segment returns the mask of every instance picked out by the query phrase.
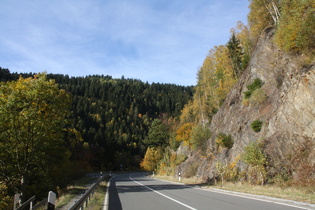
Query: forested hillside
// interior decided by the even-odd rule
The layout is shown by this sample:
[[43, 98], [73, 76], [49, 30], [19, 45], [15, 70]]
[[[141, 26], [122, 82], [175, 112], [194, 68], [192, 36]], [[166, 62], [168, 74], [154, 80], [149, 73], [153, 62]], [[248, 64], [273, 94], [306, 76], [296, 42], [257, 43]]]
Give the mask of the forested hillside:
[[[160, 119], [169, 118], [174, 119], [178, 118], [184, 105], [192, 98], [193, 92], [193, 88], [169, 84], [161, 84], [157, 83], [150, 84], [134, 79], [114, 79], [110, 76], [102, 76], [70, 77], [66, 75], [42, 74], [35, 76], [31, 73], [25, 74], [10, 73], [8, 69], [0, 69], [1, 87], [3, 88], [12, 83], [13, 85], [18, 80], [18, 84], [12, 88], [12, 95], [18, 96], [20, 92], [14, 93], [19, 83], [28, 83], [25, 87], [25, 94], [30, 90], [26, 88], [30, 86], [34, 88], [34, 93], [33, 97], [37, 98], [36, 94], [44, 93], [45, 87], [36, 85], [38, 78], [46, 78], [47, 83], [56, 83], [59, 89], [69, 93], [71, 102], [66, 124], [60, 124], [64, 130], [63, 144], [65, 149], [64, 156], [70, 158], [65, 163], [60, 162], [58, 167], [62, 168], [63, 173], [56, 172], [55, 176], [65, 175], [62, 183], [57, 184], [62, 187], [75, 174], [77, 175], [84, 171], [137, 170], [146, 150], [148, 145], [146, 140], [151, 123], [156, 119]], [[30, 186], [34, 182], [40, 183], [37, 173], [30, 169], [28, 183]], [[25, 119], [21, 124], [28, 120], [36, 121], [36, 114], [32, 119], [28, 119], [28, 115], [24, 115], [24, 108], [15, 108], [23, 111], [15, 113], [19, 120], [22, 115]], [[14, 180], [19, 180], [22, 175], [13, 169], [9, 176]], [[5, 185], [10, 191], [19, 186], [7, 180]], [[23, 102], [23, 107], [28, 107], [35, 103], [27, 100]], [[28, 190], [27, 195], [37, 192], [39, 194], [38, 190], [35, 185], [33, 190]], [[2, 168], [2, 174], [8, 178], [8, 168]], [[25, 136], [20, 138], [30, 139], [26, 127]], [[54, 104], [56, 101], [47, 101], [48, 104]], [[59, 107], [60, 111], [68, 108], [66, 107]], [[2, 92], [6, 96], [9, 92]], [[8, 99], [8, 102], [12, 99], [13, 96]], [[52, 182], [51, 186], [57, 183]], [[48, 136], [46, 141], [50, 141]], [[43, 192], [47, 193], [47, 189]]]
[[[82, 137], [82, 146], [88, 148], [84, 157], [81, 152], [73, 155], [77, 158], [88, 161], [91, 167], [98, 170], [120, 170], [121, 164], [124, 169], [137, 168], [144, 154], [146, 147], [143, 142], [147, 135], [150, 126], [153, 119], [164, 116], [171, 117], [178, 117], [184, 105], [191, 99], [193, 92], [193, 88], [169, 84], [162, 84], [156, 83], [150, 84], [134, 79], [114, 79], [110, 76], [104, 76], [70, 77], [66, 75], [60, 75], [48, 74], [46, 78], [55, 80], [61, 90], [63, 89], [72, 94], [72, 101], [71, 116], [72, 120], [71, 127], [77, 130]], [[14, 73], [10, 74], [7, 69], [1, 69], [1, 80], [16, 80], [21, 76], [26, 78], [34, 75], [32, 74], [18, 74]]]

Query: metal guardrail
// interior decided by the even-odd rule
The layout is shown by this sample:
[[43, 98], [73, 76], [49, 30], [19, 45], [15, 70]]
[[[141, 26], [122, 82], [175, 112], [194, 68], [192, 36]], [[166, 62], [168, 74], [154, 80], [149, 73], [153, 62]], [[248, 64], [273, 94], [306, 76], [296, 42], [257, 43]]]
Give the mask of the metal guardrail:
[[37, 203], [32, 209], [33, 210], [37, 210], [39, 208], [44, 206], [45, 208], [47, 206], [48, 202], [48, 198], [45, 199]]
[[18, 210], [23, 210], [27, 208], [27, 206], [30, 206], [29, 210], [30, 209], [32, 209], [33, 204], [35, 200], [35, 196], [32, 197], [28, 200], [22, 204], [22, 205], [15, 209]]
[[[92, 185], [83, 195], [69, 210], [74, 210], [83, 209], [84, 205], [87, 206], [89, 201], [93, 195], [97, 186], [105, 179], [106, 175], [102, 175], [97, 181], [97, 182]], [[15, 205], [16, 201], [14, 201], [14, 209], [17, 210], [26, 210], [30, 209], [32, 210], [36, 210], [41, 207], [47, 207], [48, 203], [48, 198], [45, 199], [39, 202], [34, 206], [35, 196], [33, 196], [25, 202], [18, 207], [16, 209]], [[99, 176], [99, 173], [98, 175], [96, 174], [94, 175], [93, 173], [93, 176]], [[16, 194], [19, 196], [21, 195]], [[110, 174], [111, 176], [111, 171]]]
[[93, 184], [88, 191], [87, 190], [83, 196], [68, 210], [75, 210], [84, 209], [82, 208], [87, 207], [89, 201], [93, 195], [97, 186], [103, 181], [106, 176], [103, 176], [99, 178], [96, 183]]
[[47, 205], [48, 200], [47, 198], [39, 202], [35, 205], [33, 206], [35, 200], [35, 196], [32, 197], [25, 202], [20, 206], [15, 209], [16, 210], [29, 210], [29, 209], [33, 210], [37, 210], [39, 208]]

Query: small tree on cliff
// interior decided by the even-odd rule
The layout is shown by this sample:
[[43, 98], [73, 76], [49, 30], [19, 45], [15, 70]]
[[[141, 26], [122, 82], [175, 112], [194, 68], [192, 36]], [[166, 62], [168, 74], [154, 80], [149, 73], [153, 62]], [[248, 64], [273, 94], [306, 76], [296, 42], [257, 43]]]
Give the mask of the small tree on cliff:
[[256, 184], [260, 183], [263, 185], [265, 181], [267, 176], [267, 172], [265, 167], [267, 163], [267, 160], [262, 150], [263, 144], [258, 141], [254, 141], [256, 142], [251, 142], [247, 147], [246, 145], [245, 150], [242, 155], [242, 159], [245, 163], [249, 165], [248, 173], [247, 173], [249, 181]]

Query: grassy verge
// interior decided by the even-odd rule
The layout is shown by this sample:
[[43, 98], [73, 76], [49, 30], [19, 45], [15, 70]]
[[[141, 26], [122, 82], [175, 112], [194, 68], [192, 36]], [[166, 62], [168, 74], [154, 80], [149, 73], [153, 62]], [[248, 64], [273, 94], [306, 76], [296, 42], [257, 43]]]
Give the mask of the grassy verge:
[[107, 181], [104, 181], [100, 183], [99, 188], [98, 186], [95, 192], [88, 205], [87, 209], [90, 210], [102, 210], [103, 208], [104, 201], [106, 190]]
[[60, 208], [68, 203], [73, 198], [84, 193], [88, 186], [97, 180], [99, 178], [86, 177], [84, 177], [80, 179], [75, 181], [74, 184], [61, 191], [61, 194], [56, 201], [56, 208]]
[[[196, 179], [192, 178], [182, 178], [180, 183], [189, 184], [197, 184], [201, 185], [206, 188], [213, 188], [226, 190], [252, 194], [272, 197], [291, 200], [315, 204], [315, 186], [301, 187], [292, 186], [290, 187], [282, 187], [274, 185], [263, 185], [265, 186], [257, 185], [251, 185], [246, 183], [236, 182], [238, 183], [226, 182], [221, 188], [221, 184], [208, 186], [210, 185], [202, 183]], [[165, 180], [178, 182], [178, 178], [167, 176], [155, 176], [155, 178], [161, 179]]]
[[210, 186], [214, 188], [227, 190], [247, 193], [272, 197], [284, 199], [286, 199], [315, 204], [315, 186], [303, 187], [289, 186], [291, 187], [281, 187], [274, 185], [252, 185], [245, 183], [228, 183], [230, 182], [226, 183], [221, 187], [222, 186]]

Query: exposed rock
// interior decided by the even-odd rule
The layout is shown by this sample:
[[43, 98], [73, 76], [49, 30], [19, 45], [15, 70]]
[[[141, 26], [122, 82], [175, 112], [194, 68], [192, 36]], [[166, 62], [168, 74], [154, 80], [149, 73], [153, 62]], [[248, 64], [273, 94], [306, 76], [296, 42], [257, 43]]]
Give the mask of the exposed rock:
[[[298, 57], [286, 54], [278, 49], [272, 41], [273, 29], [268, 29], [265, 34], [261, 37], [253, 54], [249, 66], [245, 71], [226, 99], [224, 103], [212, 120], [210, 127], [212, 134], [211, 138], [207, 141], [207, 150], [206, 154], [202, 155], [198, 151], [194, 153], [180, 166], [183, 172], [192, 164], [197, 163], [199, 167], [195, 174], [205, 180], [210, 180], [217, 176], [215, 161], [220, 161], [224, 163], [230, 163], [238, 157], [244, 151], [244, 147], [252, 141], [260, 139], [264, 140], [265, 144], [264, 152], [269, 157], [269, 173], [276, 173], [280, 171], [285, 167], [292, 170], [293, 174], [299, 171], [299, 165], [303, 162], [311, 167], [315, 166], [315, 71], [315, 64], [304, 66]], [[260, 78], [263, 82], [263, 86], [261, 87], [266, 97], [258, 103], [250, 102], [244, 104], [244, 96], [243, 92], [247, 91], [247, 86], [257, 78]], [[215, 138], [220, 132], [231, 135], [234, 141], [234, 146], [230, 149], [218, 150], [215, 143]], [[263, 124], [261, 131], [257, 133], [252, 130], [251, 123], [257, 119], [261, 120]], [[239, 162], [238, 166], [241, 171], [246, 167], [244, 163]]]

